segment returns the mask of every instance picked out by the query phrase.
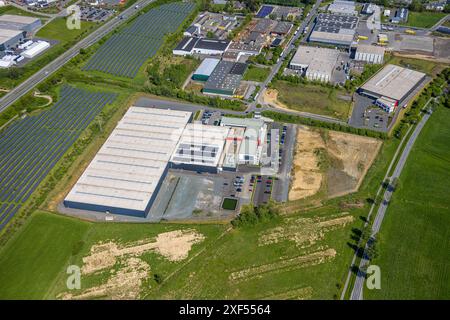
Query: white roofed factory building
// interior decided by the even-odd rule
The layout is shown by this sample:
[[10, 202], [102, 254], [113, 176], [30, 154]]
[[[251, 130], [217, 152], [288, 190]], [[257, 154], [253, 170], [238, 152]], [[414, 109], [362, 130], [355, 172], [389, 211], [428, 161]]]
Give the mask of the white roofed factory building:
[[382, 64], [384, 60], [385, 48], [380, 46], [376, 46], [365, 44], [358, 44], [355, 55], [355, 60], [360, 61], [365, 61], [374, 64]]
[[141, 217], [145, 217], [149, 211], [155, 199], [169, 166], [169, 161], [186, 125], [192, 118], [192, 112], [136, 107], [131, 107], [126, 113], [92, 161], [64, 200], [64, 205], [70, 208]]
[[386, 112], [393, 112], [397, 106], [404, 106], [408, 101], [411, 94], [425, 81], [426, 77], [424, 73], [394, 65], [388, 64], [380, 71], [358, 89], [358, 93], [376, 99], [376, 104], [383, 108]]
[[298, 70], [307, 78], [310, 80], [316, 80], [324, 82], [329, 82], [338, 59], [339, 55], [339, 50], [333, 49], [305, 46], [299, 46], [289, 65], [290, 69]]
[[170, 161], [171, 165], [171, 168], [204, 172], [217, 173], [219, 169], [219, 165], [227, 136], [230, 128], [226, 127], [199, 124], [193, 123], [189, 123], [184, 130], [175, 149]]

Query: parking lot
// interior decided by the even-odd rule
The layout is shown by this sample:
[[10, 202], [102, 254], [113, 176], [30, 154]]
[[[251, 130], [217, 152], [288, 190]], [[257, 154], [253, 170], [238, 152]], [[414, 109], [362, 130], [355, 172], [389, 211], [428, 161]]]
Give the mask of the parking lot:
[[202, 124], [207, 125], [219, 125], [220, 120], [222, 115], [221, 112], [217, 111], [216, 111], [207, 110], [203, 111], [201, 119]]
[[374, 99], [356, 94], [355, 95], [355, 99], [353, 111], [348, 125], [359, 128], [365, 128], [378, 131], [382, 131], [384, 132], [388, 131], [389, 121], [389, 114], [380, 108], [373, 105]]
[[274, 179], [272, 176], [253, 175], [250, 180], [250, 188], [254, 188], [253, 201], [254, 206], [258, 206], [266, 203], [270, 200], [271, 196]]
[[101, 8], [87, 7], [81, 7], [80, 10], [81, 20], [95, 22], [101, 22], [105, 21], [111, 17], [114, 13], [114, 11], [112, 10], [105, 9]]

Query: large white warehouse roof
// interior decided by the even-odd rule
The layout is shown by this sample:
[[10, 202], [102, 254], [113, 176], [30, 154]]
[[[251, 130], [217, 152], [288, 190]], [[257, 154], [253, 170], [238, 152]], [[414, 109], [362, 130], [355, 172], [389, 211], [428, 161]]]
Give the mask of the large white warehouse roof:
[[112, 213], [145, 215], [150, 207], [168, 167], [168, 162], [186, 125], [192, 116], [190, 112], [138, 107], [131, 107], [124, 116], [65, 199], [66, 206], [76, 208], [100, 211], [108, 210]]

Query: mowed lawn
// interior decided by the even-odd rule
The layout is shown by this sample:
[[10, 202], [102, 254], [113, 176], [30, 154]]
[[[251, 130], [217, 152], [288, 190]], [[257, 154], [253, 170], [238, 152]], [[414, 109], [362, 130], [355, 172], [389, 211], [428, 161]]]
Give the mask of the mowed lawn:
[[0, 252], [0, 299], [43, 299], [57, 277], [62, 272], [64, 267], [79, 243], [89, 229], [89, 223], [54, 215], [36, 213], [24, 227]]
[[422, 11], [424, 12], [414, 12], [410, 11], [408, 15], [408, 20], [406, 24], [408, 26], [424, 28], [429, 28], [433, 26], [441, 19], [446, 16], [446, 13], [438, 12]]
[[66, 23], [66, 19], [62, 18], [56, 18], [41, 29], [37, 32], [36, 36], [39, 37], [48, 39], [57, 40], [64, 44], [73, 40], [77, 38], [81, 34], [87, 30], [95, 26], [95, 23], [91, 22], [81, 21], [81, 29], [68, 29]]
[[294, 84], [284, 81], [276, 81], [274, 87], [278, 92], [278, 100], [290, 108], [295, 110], [317, 114], [328, 116], [344, 120], [347, 119], [350, 108], [351, 102], [343, 99], [345, 97], [350, 98], [344, 90], [324, 86], [309, 84]]
[[450, 293], [450, 194], [450, 110], [441, 107], [432, 115], [415, 144], [400, 178], [399, 189], [394, 193], [392, 202], [388, 210], [380, 232], [378, 246], [379, 256], [373, 263], [379, 265], [381, 269], [381, 290], [366, 290], [364, 297], [374, 299], [450, 299]]

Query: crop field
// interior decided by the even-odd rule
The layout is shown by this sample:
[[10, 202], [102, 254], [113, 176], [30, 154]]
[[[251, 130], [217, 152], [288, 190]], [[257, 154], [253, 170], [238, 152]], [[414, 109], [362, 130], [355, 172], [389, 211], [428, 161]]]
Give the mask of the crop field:
[[450, 108], [439, 107], [433, 114], [417, 139], [400, 177], [397, 189], [394, 193], [378, 237], [377, 247], [378, 255], [373, 262], [381, 268], [381, 290], [365, 290], [364, 299], [450, 299], [450, 271], [448, 264], [450, 257], [450, 199], [448, 191], [450, 187], [450, 149], [449, 145], [450, 133], [449, 119], [450, 115]]
[[14, 123], [0, 133], [0, 232], [18, 211], [22, 205], [30, 196], [47, 174], [105, 105], [111, 103], [116, 95], [101, 93], [94, 93], [66, 86], [61, 89], [61, 98], [53, 107], [35, 116], [30, 116]]
[[153, 9], [137, 18], [135, 22], [110, 38], [104, 43], [88, 62], [83, 69], [100, 71], [114, 75], [131, 78], [135, 77], [139, 69], [147, 59], [155, 55], [164, 42], [165, 36], [176, 31], [182, 23], [195, 8], [195, 4], [191, 3], [169, 3]]

